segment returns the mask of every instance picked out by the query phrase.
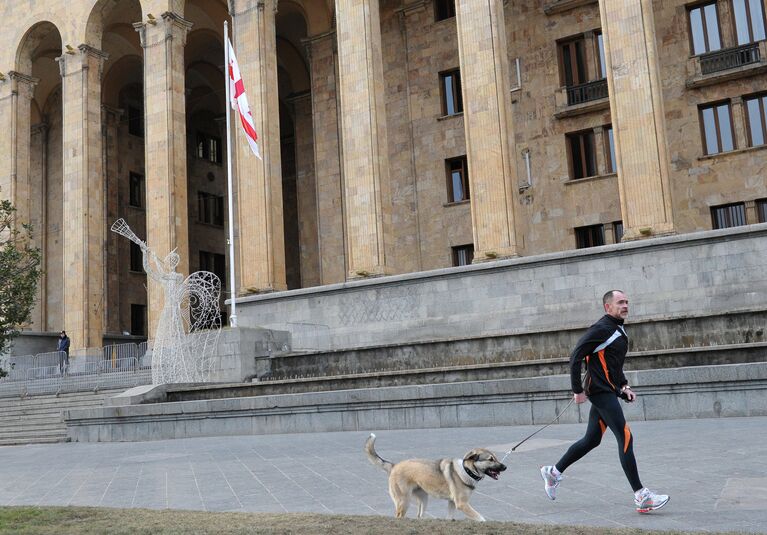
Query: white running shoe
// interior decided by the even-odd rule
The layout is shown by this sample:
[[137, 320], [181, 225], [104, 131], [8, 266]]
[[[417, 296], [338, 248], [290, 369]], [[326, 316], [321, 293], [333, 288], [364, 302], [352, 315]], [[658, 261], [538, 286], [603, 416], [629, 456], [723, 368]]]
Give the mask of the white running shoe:
[[670, 498], [668, 495], [656, 494], [646, 488], [642, 488], [635, 496], [636, 511], [640, 513], [647, 513], [661, 508], [667, 504]]
[[552, 470], [554, 466], [544, 466], [539, 470], [544, 481], [546, 494], [551, 500], [555, 500], [556, 496], [556, 490], [560, 483], [564, 477], [562, 474], [555, 476]]

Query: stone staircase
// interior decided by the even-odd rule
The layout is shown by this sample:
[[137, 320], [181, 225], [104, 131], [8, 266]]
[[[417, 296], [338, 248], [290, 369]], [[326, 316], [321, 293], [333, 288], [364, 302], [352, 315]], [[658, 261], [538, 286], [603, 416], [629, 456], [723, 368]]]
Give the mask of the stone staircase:
[[9, 445], [62, 442], [66, 440], [66, 426], [62, 417], [62, 411], [72, 409], [102, 407], [105, 398], [125, 390], [104, 390], [96, 392], [80, 392], [55, 395], [30, 396], [25, 398], [15, 397], [6, 397], [0, 398], [0, 446]]

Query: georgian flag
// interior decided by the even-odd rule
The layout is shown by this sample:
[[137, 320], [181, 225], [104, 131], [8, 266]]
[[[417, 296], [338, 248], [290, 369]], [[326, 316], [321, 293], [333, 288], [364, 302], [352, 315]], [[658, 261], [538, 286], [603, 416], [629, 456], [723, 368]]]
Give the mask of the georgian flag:
[[257, 157], [261, 159], [259, 148], [257, 143], [258, 137], [250, 110], [245, 92], [244, 85], [231, 42], [227, 38], [229, 64], [228, 69], [230, 89], [231, 104], [233, 109], [239, 112], [240, 121], [250, 148]]

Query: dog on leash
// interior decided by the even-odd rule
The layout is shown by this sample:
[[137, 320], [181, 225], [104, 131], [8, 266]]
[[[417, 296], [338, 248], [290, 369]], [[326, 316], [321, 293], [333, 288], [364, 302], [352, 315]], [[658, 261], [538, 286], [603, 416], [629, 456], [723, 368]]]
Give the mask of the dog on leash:
[[444, 458], [439, 460], [409, 459], [395, 464], [385, 460], [378, 455], [374, 447], [376, 436], [371, 433], [364, 446], [365, 453], [372, 464], [379, 467], [388, 473], [389, 493], [395, 505], [395, 517], [400, 518], [405, 517], [412, 497], [418, 502], [418, 518], [422, 517], [426, 509], [429, 496], [448, 500], [448, 516], [452, 519], [456, 508], [473, 520], [485, 521], [484, 517], [469, 505], [469, 500], [478, 482], [486, 476], [496, 480], [507, 467], [499, 461], [493, 453], [483, 448], [477, 448], [470, 451], [461, 459]]

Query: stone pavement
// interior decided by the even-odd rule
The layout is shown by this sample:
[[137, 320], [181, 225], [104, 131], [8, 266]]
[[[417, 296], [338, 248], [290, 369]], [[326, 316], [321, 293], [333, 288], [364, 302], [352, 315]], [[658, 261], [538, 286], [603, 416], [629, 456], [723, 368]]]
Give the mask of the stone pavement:
[[[387, 493], [385, 474], [368, 463], [362, 451], [366, 432], [197, 438], [136, 443], [75, 443], [0, 447], [0, 505], [74, 505], [263, 512], [302, 512], [392, 515], [394, 510]], [[738, 530], [767, 534], [767, 473], [763, 464], [767, 456], [767, 417], [632, 422], [640, 474], [645, 485], [673, 496], [666, 508], [650, 515], [639, 515], [633, 510], [632, 494], [620, 468], [614, 439], [608, 432], [602, 445], [569, 469], [554, 503], [544, 496], [538, 465], [553, 463], [585, 429], [585, 424], [554, 425], [540, 433], [507, 458], [508, 469], [498, 481], [482, 481], [471, 502], [488, 520], [706, 531]], [[501, 454], [537, 428], [529, 426], [511, 427], [377, 431], [377, 452], [393, 462], [411, 456], [432, 458], [460, 456], [474, 446], [487, 446]], [[427, 514], [441, 518], [446, 517], [446, 501], [431, 500]], [[413, 504], [408, 516], [416, 514]]]

